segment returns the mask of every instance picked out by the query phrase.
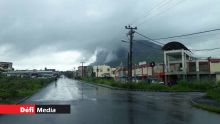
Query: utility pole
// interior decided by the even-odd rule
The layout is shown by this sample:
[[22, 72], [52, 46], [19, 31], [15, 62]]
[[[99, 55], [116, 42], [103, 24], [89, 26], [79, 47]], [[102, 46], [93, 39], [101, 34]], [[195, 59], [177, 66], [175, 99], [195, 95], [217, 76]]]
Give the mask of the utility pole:
[[[128, 72], [127, 75], [127, 80], [129, 83], [129, 76], [130, 72], [129, 74], [130, 70], [129, 68], [130, 64], [130, 61], [129, 63], [130, 59], [129, 60], [130, 56], [129, 51], [128, 54], [127, 67]], [[125, 74], [126, 74], [126, 73], [125, 72]]]
[[124, 26], [126, 27], [124, 28], [129, 30], [128, 34], [130, 39], [130, 43], [129, 41], [130, 45], [129, 50], [129, 66], [128, 71], [129, 69], [128, 74], [128, 81], [131, 82], [132, 82], [132, 59], [133, 51], [132, 53], [133, 43], [133, 39], [135, 31], [133, 30], [137, 30], [137, 27], [131, 27], [129, 24], [128, 26]]
[[84, 62], [80, 62], [82, 65], [82, 70], [81, 68], [82, 74], [82, 78], [84, 74], [84, 70], [83, 63], [86, 63]]
[[96, 69], [97, 75], [98, 78], [98, 71], [99, 73], [98, 64], [97, 67], [97, 71]]
[[73, 72], [74, 76], [73, 74], [75, 80], [76, 76], [76, 71], [74, 66], [74, 71]]

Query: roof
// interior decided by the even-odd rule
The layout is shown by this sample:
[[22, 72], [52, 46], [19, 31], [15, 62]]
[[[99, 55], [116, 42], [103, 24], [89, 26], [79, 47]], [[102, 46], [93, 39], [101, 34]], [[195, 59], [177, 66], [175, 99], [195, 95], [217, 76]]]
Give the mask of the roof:
[[211, 62], [220, 62], [220, 58], [209, 58], [207, 59]]
[[176, 41], [171, 41], [173, 42], [170, 42], [166, 44], [162, 47], [162, 50], [166, 51], [173, 50], [181, 50], [182, 49], [190, 51], [188, 48], [181, 43]]
[[12, 64], [12, 62], [0, 62], [0, 64]]

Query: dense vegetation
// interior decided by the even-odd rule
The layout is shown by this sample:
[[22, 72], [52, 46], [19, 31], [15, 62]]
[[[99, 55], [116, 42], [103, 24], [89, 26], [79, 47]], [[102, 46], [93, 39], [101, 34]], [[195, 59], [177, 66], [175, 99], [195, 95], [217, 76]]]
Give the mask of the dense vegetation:
[[28, 78], [9, 77], [8, 77], [0, 77], [0, 103], [13, 103], [17, 101], [15, 100], [18, 100], [27, 96], [29, 96], [36, 92], [38, 90], [51, 82], [52, 82], [53, 79]]

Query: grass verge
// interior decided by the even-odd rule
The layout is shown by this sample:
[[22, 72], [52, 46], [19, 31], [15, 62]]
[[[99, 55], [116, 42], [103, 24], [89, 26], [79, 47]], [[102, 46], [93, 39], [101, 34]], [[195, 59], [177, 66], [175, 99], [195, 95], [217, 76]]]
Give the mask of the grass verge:
[[203, 109], [211, 112], [220, 113], [220, 108], [213, 106], [205, 104], [201, 104], [192, 102], [192, 106], [193, 106], [197, 108]]
[[212, 89], [208, 90], [206, 96], [211, 99], [216, 100], [219, 104], [220, 102], [220, 87], [219, 87]]
[[25, 97], [30, 96], [36, 92], [40, 89], [53, 81], [55, 79], [50, 78], [46, 79], [34, 78], [27, 78], [9, 77], [1, 77], [0, 80], [0, 103], [15, 103]]
[[125, 83], [113, 80], [114, 79], [110, 79], [94, 78], [83, 78], [82, 80], [89, 82], [89, 83], [102, 84], [110, 86], [119, 88], [123, 88], [133, 90], [141, 90], [158, 91], [180, 91], [187, 92], [198, 91], [202, 91], [204, 92], [208, 90], [213, 88], [215, 86], [215, 82], [213, 81], [195, 81], [191, 82], [183, 81], [179, 81], [176, 85], [170, 86], [165, 85], [161, 84], [153, 83], [155, 84], [143, 82], [135, 83]]

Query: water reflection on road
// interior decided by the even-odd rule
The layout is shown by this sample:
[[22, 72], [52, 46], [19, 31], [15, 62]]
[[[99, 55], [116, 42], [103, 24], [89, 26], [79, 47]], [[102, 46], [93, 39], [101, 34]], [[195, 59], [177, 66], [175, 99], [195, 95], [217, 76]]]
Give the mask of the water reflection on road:
[[67, 115], [36, 115], [32, 116], [28, 115], [8, 115], [0, 116], [0, 124], [13, 124], [17, 123], [28, 124], [34, 123], [49, 124], [58, 124], [62, 123], [69, 124], [148, 124], [186, 124], [208, 124], [206, 123], [218, 124], [220, 121], [220, 115], [213, 113], [194, 108], [190, 104], [189, 100], [193, 97], [203, 95], [200, 93], [174, 93], [152, 92], [144, 92], [130, 91], [114, 90], [80, 82], [80, 81], [71, 80], [67, 78], [60, 78], [57, 82], [50, 85], [36, 94], [26, 101], [26, 103], [47, 104], [71, 104], [71, 114]]

